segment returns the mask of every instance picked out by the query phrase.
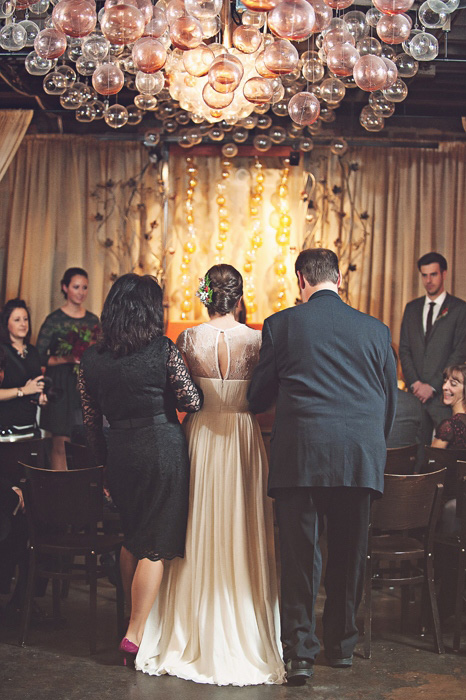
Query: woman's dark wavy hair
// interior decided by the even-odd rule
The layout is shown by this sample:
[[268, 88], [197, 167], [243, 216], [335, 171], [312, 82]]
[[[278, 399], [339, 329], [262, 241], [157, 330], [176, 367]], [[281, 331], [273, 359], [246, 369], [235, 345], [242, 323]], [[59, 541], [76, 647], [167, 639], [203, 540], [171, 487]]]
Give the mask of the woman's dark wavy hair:
[[162, 290], [154, 277], [149, 275], [140, 276], [131, 272], [117, 279], [110, 290], [104, 303], [101, 319], [101, 337], [98, 344], [99, 351], [108, 350], [116, 357], [129, 355], [145, 347], [156, 337], [163, 335], [163, 295]]
[[11, 315], [15, 309], [19, 308], [24, 309], [27, 313], [29, 330], [24, 340], [25, 344], [29, 344], [31, 335], [31, 319], [29, 310], [24, 300], [17, 298], [7, 301], [2, 310], [0, 317], [0, 342], [10, 344], [11, 342], [8, 327], [8, 322]]
[[71, 281], [74, 276], [82, 276], [88, 279], [88, 273], [83, 268], [77, 267], [73, 267], [66, 270], [60, 283], [60, 289], [66, 300], [67, 298], [67, 293], [63, 290], [63, 286], [68, 287]]
[[239, 271], [231, 265], [225, 264], [219, 264], [210, 268], [207, 273], [212, 291], [212, 299], [207, 308], [210, 317], [215, 314], [224, 315], [232, 312], [243, 294], [243, 280]]

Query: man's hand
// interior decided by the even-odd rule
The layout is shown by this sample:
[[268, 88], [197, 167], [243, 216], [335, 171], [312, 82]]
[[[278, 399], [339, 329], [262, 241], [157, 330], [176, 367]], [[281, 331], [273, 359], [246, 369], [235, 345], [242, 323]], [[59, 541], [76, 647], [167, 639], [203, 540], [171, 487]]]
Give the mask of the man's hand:
[[429, 384], [419, 381], [415, 381], [411, 386], [412, 393], [424, 404], [433, 397], [435, 393], [433, 388]]

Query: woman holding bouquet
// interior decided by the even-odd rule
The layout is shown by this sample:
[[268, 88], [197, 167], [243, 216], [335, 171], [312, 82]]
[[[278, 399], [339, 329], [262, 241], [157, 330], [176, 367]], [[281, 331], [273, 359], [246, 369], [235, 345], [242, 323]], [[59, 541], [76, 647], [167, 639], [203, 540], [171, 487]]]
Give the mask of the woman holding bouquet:
[[99, 320], [96, 315], [86, 310], [84, 306], [88, 291], [88, 274], [83, 268], [74, 267], [66, 270], [61, 281], [61, 290], [65, 298], [64, 304], [47, 316], [39, 332], [37, 346], [41, 359], [42, 365], [46, 367], [46, 375], [52, 380], [56, 399], [50, 403], [42, 410], [40, 427], [52, 433], [52, 468], [57, 470], [66, 469], [66, 459], [64, 443], [69, 441], [72, 425], [82, 424], [82, 415], [80, 399], [77, 387], [77, 369], [83, 350], [95, 340], [99, 327]]

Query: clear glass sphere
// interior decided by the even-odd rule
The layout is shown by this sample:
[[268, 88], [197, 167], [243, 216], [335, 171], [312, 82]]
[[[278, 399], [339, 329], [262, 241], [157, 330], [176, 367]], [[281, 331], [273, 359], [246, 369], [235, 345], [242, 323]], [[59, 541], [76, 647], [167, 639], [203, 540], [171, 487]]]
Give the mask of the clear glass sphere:
[[386, 99], [389, 101], [398, 103], [403, 101], [407, 97], [408, 93], [408, 88], [406, 84], [403, 80], [399, 79], [389, 88], [383, 90], [383, 93]]
[[104, 119], [107, 125], [113, 128], [120, 128], [126, 125], [128, 121], [129, 116], [128, 111], [123, 105], [118, 104], [114, 104], [106, 110], [104, 115]]
[[418, 71], [419, 64], [416, 60], [409, 55], [403, 52], [397, 55], [395, 59], [395, 63], [397, 67], [398, 73], [401, 78], [409, 78], [414, 76]]
[[413, 37], [410, 42], [410, 53], [413, 58], [418, 61], [430, 61], [436, 58], [439, 52], [438, 39], [433, 35], [426, 32], [421, 32]]
[[297, 124], [301, 126], [306, 126], [311, 124], [318, 119], [320, 111], [320, 104], [316, 96], [308, 92], [302, 92], [293, 96], [288, 103], [288, 112], [292, 120]]

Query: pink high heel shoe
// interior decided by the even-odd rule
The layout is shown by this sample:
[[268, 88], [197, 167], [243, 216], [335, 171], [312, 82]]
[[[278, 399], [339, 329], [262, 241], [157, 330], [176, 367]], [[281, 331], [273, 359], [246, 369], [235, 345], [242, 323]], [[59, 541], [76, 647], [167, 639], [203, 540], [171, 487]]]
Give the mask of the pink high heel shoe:
[[126, 666], [128, 661], [128, 659], [133, 662], [139, 650], [139, 646], [138, 646], [125, 637], [124, 637], [121, 642], [119, 646], [119, 650], [123, 657], [123, 665]]

